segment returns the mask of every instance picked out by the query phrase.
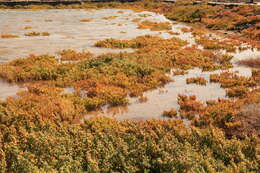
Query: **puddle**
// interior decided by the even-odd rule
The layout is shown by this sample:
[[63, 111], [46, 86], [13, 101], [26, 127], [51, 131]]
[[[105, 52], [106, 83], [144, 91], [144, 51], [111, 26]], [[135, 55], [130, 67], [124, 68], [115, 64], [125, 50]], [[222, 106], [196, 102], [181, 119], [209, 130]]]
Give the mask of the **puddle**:
[[23, 90], [25, 89], [19, 86], [14, 84], [10, 84], [6, 82], [2, 81], [0, 81], [0, 100], [3, 100], [7, 98], [8, 97], [14, 97], [18, 96], [15, 94], [19, 91]]
[[246, 49], [248, 50], [238, 51], [236, 53], [232, 53], [230, 54], [234, 56], [234, 58], [230, 61], [233, 63], [235, 63], [240, 60], [244, 60], [246, 59], [260, 57], [260, 51], [259, 51], [256, 49]]

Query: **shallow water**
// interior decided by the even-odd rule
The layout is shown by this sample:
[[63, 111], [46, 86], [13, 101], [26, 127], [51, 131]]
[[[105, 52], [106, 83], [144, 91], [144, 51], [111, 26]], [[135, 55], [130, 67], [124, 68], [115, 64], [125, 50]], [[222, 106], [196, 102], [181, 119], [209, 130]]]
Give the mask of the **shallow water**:
[[[171, 37], [166, 32], [152, 31], [147, 29], [143, 30], [137, 29], [137, 23], [132, 21], [134, 18], [140, 18], [143, 20], [164, 21], [168, 20], [164, 16], [149, 12], [135, 13], [130, 10], [104, 9], [105, 10], [95, 10], [91, 11], [81, 10], [50, 10], [28, 11], [0, 11], [0, 33], [16, 34], [20, 38], [0, 39], [0, 60], [5, 61], [9, 59], [20, 57], [24, 57], [30, 54], [54, 54], [58, 51], [63, 49], [88, 50], [97, 55], [109, 52], [118, 52], [123, 50], [98, 48], [92, 46], [97, 41], [111, 38], [120, 39], [131, 39], [141, 35], [149, 34], [160, 35], [163, 37]], [[42, 36], [32, 37], [24, 36], [24, 34], [32, 31], [39, 32], [49, 32], [51, 36]], [[104, 17], [108, 17], [110, 16], [119, 16], [113, 19], [104, 19]], [[144, 17], [140, 17], [139, 14], [149, 14], [152, 16]], [[81, 22], [82, 19], [90, 19], [90, 22]], [[23, 29], [27, 26], [33, 27], [31, 29]], [[174, 27], [175, 29], [183, 25], [181, 24]], [[123, 11], [123, 13], [118, 14], [118, 11]]]
[[[4, 10], [0, 11], [0, 34], [14, 34], [19, 36], [19, 38], [4, 39], [0, 38], [0, 63], [16, 58], [26, 57], [30, 54], [55, 54], [59, 51], [65, 49], [72, 49], [80, 51], [87, 50], [97, 55], [105, 53], [125, 51], [130, 52], [134, 50], [130, 49], [117, 49], [97, 48], [93, 46], [96, 41], [112, 38], [119, 39], [131, 39], [141, 35], [150, 34], [159, 35], [165, 38], [173, 37], [166, 32], [155, 31], [151, 31], [148, 29], [143, 30], [137, 29], [138, 23], [131, 21], [134, 19], [141, 18], [141, 20], [162, 21], [168, 21], [164, 16], [149, 12], [144, 12], [136, 13], [130, 10], [112, 9], [105, 9], [103, 10], [94, 10], [90, 11], [82, 10], [48, 10], [24, 11]], [[8, 96], [13, 96], [20, 88], [17, 86], [9, 85], [0, 81], [0, 98], [5, 98]], [[49, 32], [51, 36], [40, 36], [32, 37], [24, 36], [24, 34], [32, 31], [39, 32]], [[186, 26], [182, 24], [178, 24], [173, 27], [173, 31], [179, 32], [181, 27]], [[119, 16], [115, 18], [107, 20], [103, 18], [110, 16]], [[81, 22], [82, 19], [90, 19], [90, 22]], [[139, 16], [143, 14], [147, 14], [150, 16], [142, 17]], [[32, 29], [23, 29], [28, 26], [32, 27]], [[189, 39], [186, 33], [183, 37]], [[119, 11], [123, 11], [123, 13], [118, 13]]]
[[0, 80], [0, 100], [3, 99], [7, 98], [8, 97], [14, 97], [18, 96], [15, 94], [19, 91], [24, 90], [26, 90], [22, 87], [14, 84], [10, 84], [6, 82]]
[[[218, 74], [222, 72], [237, 72], [238, 75], [242, 76], [251, 77], [251, 68], [245, 67], [241, 67], [237, 66], [227, 70], [219, 70], [211, 72], [202, 72], [202, 70], [197, 68], [188, 71], [188, 74], [182, 75], [177, 75], [177, 76], [170, 74], [169, 75], [174, 81], [169, 83], [162, 88], [160, 88], [150, 91], [144, 93], [144, 96], [148, 98], [148, 102], [141, 102], [136, 98], [129, 98], [131, 104], [127, 106], [111, 107], [107, 106], [103, 107], [102, 111], [88, 113], [85, 117], [87, 118], [95, 116], [104, 116], [112, 118], [119, 120], [132, 120], [136, 121], [152, 119], [168, 119], [167, 117], [163, 117], [162, 114], [165, 110], [175, 109], [178, 110], [179, 106], [177, 100], [179, 94], [191, 95], [195, 95], [199, 101], [200, 101], [205, 105], [207, 100], [217, 100], [220, 98], [227, 98], [226, 95], [225, 89], [221, 88], [219, 83], [210, 83], [210, 74]], [[192, 77], [202, 77], [207, 80], [207, 85], [186, 84], [186, 79]], [[187, 120], [186, 124], [189, 122]]]
[[127, 119], [130, 120], [135, 120], [158, 119], [166, 119], [162, 115], [163, 111], [168, 110], [173, 108], [178, 109], [179, 107], [177, 100], [178, 94], [192, 95], [196, 95], [198, 100], [204, 102], [207, 100], [216, 100], [219, 98], [225, 98], [225, 90], [222, 88], [220, 88], [220, 84], [212, 83], [207, 82], [207, 85], [186, 84], [186, 79], [192, 77], [204, 77], [209, 82], [209, 75], [217, 72], [203, 72], [199, 69], [193, 69], [188, 71], [190, 72], [185, 75], [177, 75], [179, 76], [168, 75], [175, 81], [168, 83], [165, 87], [150, 91], [144, 93], [144, 96], [148, 98], [148, 102], [141, 103], [135, 98], [131, 98], [130, 100], [132, 103], [126, 107], [122, 107], [104, 108], [102, 112], [94, 113], [98, 115], [102, 115], [115, 118], [121, 120]]
[[[181, 28], [191, 28], [183, 23], [178, 23], [172, 22], [172, 31], [180, 33], [180, 35], [172, 35], [167, 31], [151, 31], [148, 29], [143, 30], [137, 29], [138, 23], [131, 21], [134, 19], [141, 18], [141, 20], [160, 21], [162, 22], [169, 21], [162, 15], [150, 12], [146, 12], [136, 13], [130, 10], [112, 9], [105, 9], [101, 10], [94, 10], [90, 11], [80, 10], [50, 10], [28, 11], [0, 11], [0, 27], [0, 33], [16, 34], [20, 36], [19, 38], [5, 39], [0, 39], [0, 63], [19, 57], [25, 57], [29, 54], [54, 54], [63, 49], [72, 49], [80, 51], [87, 50], [97, 55], [110, 52], [129, 51], [135, 51], [131, 49], [113, 49], [97, 48], [93, 46], [96, 41], [112, 38], [119, 39], [131, 39], [141, 35], [147, 34], [160, 36], [164, 38], [177, 37], [182, 39], [188, 41], [190, 46], [195, 44], [195, 40], [190, 32], [182, 33]], [[148, 98], [148, 102], [140, 103], [137, 98], [130, 98], [131, 104], [126, 107], [118, 107], [110, 108], [107, 106], [103, 108], [103, 112], [96, 112], [86, 115], [86, 117], [97, 115], [112, 117], [121, 120], [125, 119], [134, 120], [144, 120], [153, 118], [158, 119], [165, 119], [161, 116], [163, 111], [168, 110], [173, 108], [178, 109], [177, 98], [178, 94], [196, 95], [198, 100], [204, 102], [207, 100], [216, 100], [219, 98], [225, 98], [225, 90], [220, 88], [220, 84], [212, 83], [207, 83], [207, 85], [186, 84], [186, 78], [195, 77], [203, 77], [209, 81], [209, 75], [213, 73], [219, 73], [223, 71], [207, 72], [203, 72], [199, 69], [191, 69], [187, 75], [175, 76], [168, 74], [175, 81], [168, 83], [165, 87], [143, 93]], [[10, 85], [0, 81], [0, 98], [5, 98], [8, 96], [15, 96], [15, 92], [22, 88], [15, 85]], [[231, 53], [234, 57], [232, 61], [234, 63], [239, 60], [260, 55], [259, 51], [249, 49], [241, 52]], [[227, 71], [238, 71], [238, 75], [251, 76], [251, 69], [246, 67], [235, 66]], [[24, 36], [24, 34], [32, 31], [41, 32], [49, 32], [51, 36], [29, 37]], [[71, 88], [67, 88], [63, 93], [72, 93], [75, 91]], [[81, 22], [82, 19], [90, 19], [90, 22]], [[108, 20], [103, 17], [118, 16]], [[32, 29], [26, 30], [23, 28], [30, 25]], [[145, 17], [140, 17], [140, 14], [150, 14]], [[118, 11], [123, 11], [123, 13], [118, 13]]]

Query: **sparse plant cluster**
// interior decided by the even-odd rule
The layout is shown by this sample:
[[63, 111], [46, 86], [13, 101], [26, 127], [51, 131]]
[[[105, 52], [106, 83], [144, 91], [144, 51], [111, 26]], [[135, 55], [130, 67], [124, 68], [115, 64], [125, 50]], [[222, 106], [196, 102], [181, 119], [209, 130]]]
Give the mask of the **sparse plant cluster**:
[[1, 65], [0, 70], [1, 77], [11, 82], [23, 82], [44, 81], [49, 84], [60, 87], [75, 87], [79, 92], [85, 92], [87, 97], [84, 101], [85, 106], [88, 111], [99, 108], [101, 106], [107, 104], [115, 106], [116, 105], [124, 105], [128, 103], [126, 96], [128, 94], [135, 96], [141, 95], [143, 91], [162, 86], [169, 82], [170, 78], [165, 75], [158, 67], [142, 63], [144, 62], [138, 62], [132, 58], [136, 55], [126, 54], [109, 54], [100, 56], [96, 58], [90, 58], [90, 53], [77, 53], [74, 51], [69, 50], [61, 52], [62, 58], [75, 60], [75, 56], [83, 61], [62, 64], [58, 63], [58, 59], [53, 56], [46, 55], [38, 56], [33, 56], [23, 59], [18, 59], [5, 64]]
[[232, 97], [244, 97], [249, 91], [249, 89], [247, 87], [243, 86], [235, 86], [227, 90], [227, 96]]
[[175, 109], [170, 109], [172, 110], [164, 111], [162, 115], [166, 117], [171, 118], [176, 117], [178, 113], [177, 112]]
[[32, 26], [25, 26], [24, 29], [27, 30], [32, 29]]
[[138, 99], [139, 102], [142, 103], [149, 101], [147, 100], [149, 99], [145, 96], [140, 96]]
[[107, 20], [111, 20], [117, 18], [119, 16], [107, 16], [109, 17], [104, 17], [101, 19]]
[[32, 55], [27, 58], [14, 60], [0, 66], [0, 77], [10, 82], [38, 82], [58, 87], [72, 87], [76, 89], [77, 103], [84, 106], [86, 112], [98, 109], [102, 106], [107, 104], [112, 106], [129, 104], [126, 95], [135, 96], [141, 96], [143, 92], [164, 85], [172, 80], [164, 74], [170, 72], [170, 68], [185, 69], [201, 66], [205, 70], [223, 68], [218, 65], [220, 57], [216, 58], [212, 52], [182, 47], [187, 43], [177, 38], [163, 39], [159, 37], [146, 35], [138, 37], [132, 40], [108, 40], [96, 42], [96, 46], [104, 47], [123, 48], [137, 48], [137, 52], [131, 53], [109, 54], [99, 56], [94, 58], [89, 52], [77, 52], [73, 50], [64, 50], [59, 52], [63, 61], [73, 61], [68, 63], [59, 63], [58, 58], [48, 55], [36, 56]]
[[13, 34], [0, 34], [0, 37], [4, 39], [13, 38], [18, 38], [20, 36]]
[[215, 38], [216, 39], [210, 39], [206, 37], [201, 36], [201, 37], [197, 38], [199, 37], [196, 38], [196, 43], [200, 44], [206, 49], [220, 50], [222, 49], [227, 51], [228, 52], [235, 52], [236, 50], [236, 44], [234, 44], [234, 41], [226, 40], [221, 41]]
[[93, 56], [93, 54], [89, 52], [76, 52], [75, 50], [69, 49], [65, 49], [67, 50], [63, 50], [58, 53], [61, 55], [61, 60], [64, 61], [73, 61], [82, 60], [90, 58], [94, 57]]
[[180, 35], [180, 33], [178, 32], [169, 31], [168, 33], [172, 35]]
[[194, 83], [200, 85], [206, 85], [207, 81], [207, 80], [202, 77], [191, 77], [193, 78], [188, 78], [186, 79], [186, 83], [189, 84]]
[[188, 72], [184, 70], [176, 69], [178, 70], [174, 70], [173, 73], [172, 71], [173, 75], [183, 75], [188, 74]]
[[251, 77], [238, 76], [237, 74], [230, 72], [224, 72], [220, 74], [214, 74], [210, 75], [210, 81], [213, 82], [217, 82], [221, 84], [221, 87], [226, 88], [228, 88], [227, 92], [227, 96], [232, 97], [245, 97], [249, 91], [249, 88], [254, 88], [259, 85], [259, 77], [255, 76]]
[[141, 29], [149, 29], [153, 31], [169, 30], [173, 29], [172, 28], [170, 23], [168, 22], [154, 22], [146, 20], [144, 22], [143, 20], [140, 24], [139, 22], [138, 28]]
[[190, 120], [195, 118], [195, 116], [202, 112], [204, 108], [202, 103], [196, 100], [196, 96], [194, 95], [190, 96], [184, 95], [178, 95], [178, 103], [180, 107], [180, 111], [179, 109], [180, 115], [183, 118], [191, 119]]
[[135, 18], [131, 21], [134, 22], [136, 22], [137, 23], [141, 21], [141, 18]]
[[84, 18], [86, 19], [82, 19], [79, 21], [84, 22], [90, 22], [92, 20], [88, 18]]
[[154, 49], [160, 45], [163, 44], [165, 45], [164, 49], [166, 49], [173, 48], [174, 50], [178, 49], [183, 46], [187, 44], [186, 42], [182, 40], [177, 38], [165, 39], [161, 38], [161, 37], [149, 35], [144, 35], [146, 36], [139, 36], [131, 40], [124, 40], [108, 39], [96, 42], [95, 45], [96, 47], [115, 48], [122, 48], [120, 49], [127, 48], [146, 49], [152, 49], [151, 51], [155, 51]]
[[32, 37], [37, 36], [50, 36], [50, 33], [46, 32], [28, 32], [30, 33], [26, 33], [23, 35]]
[[238, 91], [237, 92], [235, 88], [231, 88], [236, 91], [232, 91], [238, 99], [234, 100], [226, 99], [220, 99], [216, 101], [212, 100], [208, 100], [206, 105], [202, 104], [202, 102], [197, 101], [196, 96], [178, 95], [178, 103], [180, 107], [177, 114], [177, 111], [164, 111], [163, 115], [170, 117], [177, 117], [171, 115], [175, 115], [179, 114], [182, 118], [189, 119], [192, 126], [204, 129], [213, 126], [222, 129], [227, 137], [230, 138], [235, 136], [243, 139], [247, 136], [252, 137], [257, 134], [259, 138], [260, 130], [257, 126], [259, 125], [258, 118], [259, 112], [256, 105], [260, 103], [260, 99], [259, 98], [260, 94], [259, 89], [256, 89], [249, 91], [248, 88], [242, 87], [248, 90], [247, 91], [246, 95], [242, 97], [236, 93], [240, 93], [242, 86], [236, 87]]

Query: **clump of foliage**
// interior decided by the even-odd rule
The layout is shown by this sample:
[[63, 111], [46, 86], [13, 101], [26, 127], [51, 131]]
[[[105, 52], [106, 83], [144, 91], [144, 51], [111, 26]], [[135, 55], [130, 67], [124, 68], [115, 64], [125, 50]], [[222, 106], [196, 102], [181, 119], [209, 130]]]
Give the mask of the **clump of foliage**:
[[186, 81], [187, 84], [193, 83], [201, 85], [206, 85], [207, 81], [207, 80], [202, 77], [190, 77], [192, 78], [187, 78]]
[[27, 30], [32, 29], [32, 26], [25, 26], [24, 29]]
[[229, 88], [227, 91], [227, 96], [232, 97], [244, 97], [249, 91], [249, 89], [247, 87], [243, 86], [236, 86]]
[[188, 74], [188, 72], [184, 70], [176, 69], [178, 70], [174, 70], [173, 73], [172, 71], [173, 75], [183, 75]]
[[234, 46], [236, 46], [233, 41], [227, 40], [225, 40], [221, 41], [215, 38], [211, 39], [210, 39], [206, 37], [202, 36], [198, 38], [195, 39], [196, 43], [200, 44], [206, 49], [222, 50], [221, 49], [228, 51], [226, 52], [234, 52], [236, 51], [236, 47]]
[[193, 23], [195, 22], [199, 22], [207, 15], [217, 13], [215, 12], [219, 10], [219, 7], [213, 7], [211, 8], [207, 6], [203, 5], [189, 5], [191, 6], [182, 5], [178, 6], [178, 5], [172, 7], [171, 12], [168, 13], [167, 16], [169, 19], [174, 20]]
[[170, 19], [179, 21], [192, 23], [196, 22], [200, 22], [209, 28], [213, 29], [230, 30], [235, 30], [240, 32], [247, 37], [258, 40], [260, 38], [258, 26], [259, 16], [258, 17], [259, 6], [240, 6], [232, 8], [221, 6], [211, 6], [200, 4], [202, 5], [186, 4], [176, 4], [171, 7], [171, 10], [166, 10], [165, 12], [166, 16]]
[[39, 32], [32, 32], [24, 34], [26, 36], [40, 36], [42, 34]]
[[252, 69], [252, 77], [255, 81], [259, 83], [260, 81], [260, 69], [258, 68], [256, 69]]
[[181, 31], [184, 33], [192, 32], [192, 28], [183, 27], [182, 29], [181, 27]]
[[52, 22], [54, 20], [50, 19], [46, 19], [43, 21], [48, 22]]
[[255, 78], [240, 76], [234, 73], [230, 72], [224, 72], [220, 74], [211, 74], [210, 77], [210, 82], [217, 82], [221, 84], [221, 87], [226, 88], [242, 86], [249, 87], [253, 87], [257, 86], [257, 79]]
[[177, 116], [177, 111], [174, 109], [170, 109], [172, 110], [164, 111], [162, 115], [166, 117], [172, 118]]
[[258, 170], [257, 163], [257, 153], [258, 139], [246, 139], [242, 141], [235, 138], [231, 139], [226, 139], [222, 131], [216, 128], [208, 128], [203, 130], [196, 128], [187, 129], [180, 121], [158, 121], [136, 122], [118, 121], [106, 119], [91, 119], [87, 120], [80, 126], [61, 124], [57, 125], [37, 118], [37, 116], [31, 117], [20, 114], [11, 115], [3, 112], [7, 109], [1, 104], [1, 127], [0, 135], [1, 143], [0, 147], [1, 151], [1, 163], [0, 169], [4, 172], [27, 172], [32, 170], [41, 172], [46, 171], [52, 171], [103, 172], [114, 171], [137, 172], [147, 172], [152, 171], [169, 172], [174, 171], [178, 172], [201, 171], [227, 171], [231, 169], [235, 171], [244, 170], [255, 172]]
[[82, 59], [92, 58], [93, 56], [93, 54], [89, 52], [75, 52], [77, 51], [70, 49], [65, 50], [59, 51], [59, 55], [61, 56], [61, 60], [64, 61], [69, 61], [67, 60], [71, 61], [84, 60]]
[[178, 103], [180, 107], [180, 110], [179, 110], [181, 117], [185, 118], [192, 119], [201, 112], [202, 112], [204, 108], [202, 103], [196, 100], [196, 96], [194, 95], [190, 96], [184, 95], [178, 95]]
[[145, 96], [140, 96], [138, 99], [139, 102], [142, 103], [149, 101], [147, 100], [149, 99]]
[[142, 18], [135, 18], [131, 21], [134, 22], [138, 23], [141, 19]]
[[20, 36], [13, 34], [1, 34], [0, 37], [4, 39], [11, 38], [18, 38]]
[[48, 36], [51, 34], [47, 32], [30, 32], [28, 33], [23, 34], [26, 36], [32, 36], [30, 37], [37, 36]]
[[153, 56], [158, 58], [154, 58], [150, 61], [146, 61], [146, 63], [152, 64], [157, 66], [162, 63], [166, 66], [169, 66], [180, 69], [185, 70], [189, 69], [193, 67], [201, 67], [205, 71], [214, 70], [222, 68], [228, 68], [232, 66], [230, 62], [232, 56], [222, 55], [217, 55], [212, 51], [201, 50], [193, 47], [189, 48], [181, 48], [187, 44], [186, 42], [177, 38], [163, 39], [157, 36], [144, 35], [146, 36], [139, 36], [134, 39], [130, 40], [121, 40], [109, 39], [98, 42], [94, 45], [98, 47], [115, 48], [134, 48], [138, 49], [135, 55], [144, 57], [139, 59], [149, 59]]
[[180, 33], [179, 32], [169, 31], [168, 33], [172, 35], [180, 35]]
[[104, 17], [101, 19], [107, 20], [111, 20], [117, 18], [119, 16], [107, 16], [109, 17]]
[[50, 36], [50, 33], [46, 32], [42, 32], [41, 35], [42, 36]]
[[172, 28], [170, 23], [168, 22], [154, 22], [146, 20], [138, 24], [138, 29], [149, 29], [153, 31], [169, 30], [173, 29]]
[[57, 79], [57, 75], [56, 71], [57, 65], [58, 67], [57, 60], [54, 56], [44, 55], [39, 56], [31, 55], [27, 58], [20, 58], [12, 61], [5, 64], [1, 65], [0, 70], [0, 76], [10, 82], [22, 82], [36, 80], [53, 80]]
[[160, 38], [162, 37], [147, 35], [143, 35], [145, 36], [139, 36], [131, 40], [124, 40], [108, 39], [96, 42], [95, 45], [96, 47], [115, 48], [122, 48], [120, 49], [127, 48], [136, 48], [143, 49], [148, 47], [149, 49], [154, 48], [152, 49], [156, 49], [156, 46], [165, 44], [165, 48], [167, 48], [170, 46], [175, 49], [179, 48], [187, 44], [186, 42], [182, 40], [177, 38], [166, 39]]
[[79, 21], [84, 22], [90, 22], [92, 20], [88, 18], [84, 18], [86, 19], [82, 19]]

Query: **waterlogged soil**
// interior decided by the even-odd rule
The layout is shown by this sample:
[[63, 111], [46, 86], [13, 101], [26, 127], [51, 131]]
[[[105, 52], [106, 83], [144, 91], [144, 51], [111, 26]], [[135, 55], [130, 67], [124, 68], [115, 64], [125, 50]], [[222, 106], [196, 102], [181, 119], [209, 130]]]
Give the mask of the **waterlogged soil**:
[[[132, 39], [138, 36], [149, 34], [150, 35], [157, 35], [164, 38], [177, 37], [189, 42], [188, 46], [195, 45], [195, 40], [191, 32], [182, 32], [182, 28], [188, 28], [192, 27], [181, 23], [172, 22], [172, 32], [179, 33], [179, 35], [173, 35], [166, 31], [152, 31], [148, 29], [138, 29], [138, 23], [133, 19], [147, 20], [157, 22], [170, 22], [162, 15], [150, 12], [143, 12], [137, 13], [130, 10], [112, 9], [105, 9], [101, 10], [93, 10], [89, 11], [83, 10], [50, 10], [28, 11], [9, 11], [5, 10], [0, 12], [0, 33], [16, 34], [18, 38], [0, 39], [0, 63], [16, 58], [25, 57], [29, 54], [57, 54], [58, 51], [65, 49], [73, 49], [79, 51], [89, 51], [96, 55], [110, 52], [135, 51], [131, 49], [117, 49], [97, 48], [93, 46], [95, 42], [109, 38], [120, 39]], [[177, 98], [178, 94], [196, 95], [199, 100], [205, 103], [206, 100], [215, 100], [226, 97], [225, 89], [220, 88], [220, 84], [208, 82], [210, 74], [220, 73], [224, 71], [203, 72], [199, 69], [188, 70], [188, 74], [175, 76], [172, 73], [168, 74], [174, 81], [169, 83], [162, 88], [143, 93], [148, 100], [142, 103], [136, 98], [129, 98], [131, 104], [124, 107], [116, 107], [110, 108], [106, 106], [100, 111], [87, 114], [85, 118], [99, 115], [100, 116], [106, 116], [121, 120], [127, 119], [131, 120], [164, 119], [162, 112], [173, 108], [178, 109]], [[251, 76], [251, 69], [246, 67], [236, 66], [235, 62], [242, 59], [259, 56], [260, 52], [253, 49], [249, 49], [230, 54], [234, 56], [232, 61], [235, 67], [227, 71], [237, 71], [240, 76]], [[0, 100], [10, 96], [15, 96], [15, 93], [22, 88], [15, 85], [11, 85], [0, 80]], [[186, 84], [186, 79], [191, 77], [203, 77], [208, 81], [206, 85]], [[50, 36], [37, 36], [31, 37], [25, 36], [25, 33], [34, 32], [48, 32]], [[74, 89], [68, 88], [63, 93], [73, 93]], [[26, 27], [31, 29], [25, 29]], [[85, 21], [81, 20], [88, 19]]]

